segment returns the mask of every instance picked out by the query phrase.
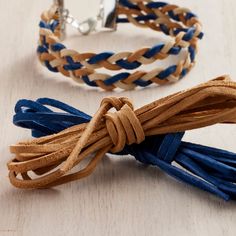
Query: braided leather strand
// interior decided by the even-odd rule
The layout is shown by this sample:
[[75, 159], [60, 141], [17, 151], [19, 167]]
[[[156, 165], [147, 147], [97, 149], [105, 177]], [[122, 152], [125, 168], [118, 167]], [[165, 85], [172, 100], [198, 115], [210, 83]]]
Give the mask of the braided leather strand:
[[[21, 142], [16, 145], [11, 146], [11, 151], [16, 157], [8, 163], [10, 181], [15, 186], [21, 188], [42, 188], [51, 187], [86, 177], [91, 174], [104, 155], [109, 152], [121, 155], [130, 154], [142, 163], [157, 166], [170, 175], [187, 183], [217, 195], [226, 200], [236, 198], [236, 170], [235, 166], [236, 154], [222, 150], [181, 141], [185, 131], [199, 128], [220, 123], [236, 123], [236, 84], [226, 77], [222, 77], [185, 91], [177, 93], [149, 104], [135, 111], [132, 104], [128, 98], [105, 98], [96, 114], [92, 118], [86, 114], [63, 103], [50, 99], [40, 99], [36, 102], [25, 100], [18, 101], [15, 110], [14, 123], [19, 126], [33, 130], [33, 136], [41, 137], [30, 141]], [[70, 173], [80, 162], [88, 160], [88, 156], [92, 157], [86, 166], [74, 173]], [[61, 112], [55, 112], [49, 107], [61, 109]], [[178, 163], [182, 168], [174, 167], [173, 162]], [[115, 108], [116, 112], [110, 112], [110, 108]]]
[[[111, 90], [115, 88], [128, 89], [132, 89], [138, 86], [145, 87], [153, 83], [161, 85], [170, 82], [175, 82], [187, 74], [195, 64], [198, 40], [202, 38], [201, 25], [197, 17], [187, 9], [161, 2], [156, 2], [148, 0], [120, 0], [118, 5], [117, 14], [117, 23], [131, 23], [138, 27], [149, 28], [155, 31], [162, 32], [173, 39], [166, 43], [160, 43], [150, 48], [143, 48], [133, 52], [123, 52], [117, 53], [109, 52], [105, 52], [97, 54], [93, 53], [80, 53], [74, 50], [68, 49], [60, 42], [60, 23], [59, 19], [58, 6], [54, 5], [47, 11], [42, 14], [40, 25], [40, 37], [38, 49], [38, 55], [40, 60], [50, 71], [59, 72], [68, 77], [70, 77], [78, 83], [85, 83], [90, 86], [97, 87], [107, 90]], [[147, 71], [137, 70], [141, 65], [147, 65], [153, 63], [157, 60], [162, 60], [171, 55], [179, 55], [181, 51], [184, 51], [184, 58], [179, 60], [176, 65], [172, 65], [164, 69], [158, 68], [151, 71]], [[97, 71], [100, 67], [111, 71], [128, 70], [136, 70], [135, 72], [124, 72], [113, 75], [104, 74]]]

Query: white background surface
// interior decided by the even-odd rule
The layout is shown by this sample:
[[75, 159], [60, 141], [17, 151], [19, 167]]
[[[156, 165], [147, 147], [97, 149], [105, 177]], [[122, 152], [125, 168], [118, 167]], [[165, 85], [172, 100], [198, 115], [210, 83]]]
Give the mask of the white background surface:
[[[231, 236], [236, 235], [236, 202], [227, 203], [209, 194], [176, 181], [168, 176], [158, 169], [143, 166], [137, 163], [133, 158], [123, 157], [110, 158], [106, 156], [93, 175], [81, 181], [71, 183], [54, 189], [26, 191], [15, 189], [9, 184], [6, 163], [11, 157], [8, 150], [8, 146], [21, 140], [30, 138], [30, 132], [16, 127], [12, 125], [13, 108], [17, 100], [21, 98], [35, 99], [39, 97], [50, 97], [59, 99], [92, 114], [96, 111], [101, 98], [115, 94], [77, 86], [68, 79], [49, 72], [38, 63], [36, 56], [39, 17], [42, 11], [50, 6], [51, 1], [9, 0], [0, 0], [0, 47], [1, 57], [0, 70], [1, 74], [0, 83], [0, 215], [0, 235], [36, 235], [165, 235], [198, 235]], [[154, 87], [143, 90], [124, 92], [116, 92], [116, 96], [127, 96], [133, 99], [136, 107], [140, 106], [169, 94], [192, 86], [223, 74], [230, 74], [232, 79], [236, 79], [236, 0], [198, 0], [181, 1], [173, 0], [172, 2], [188, 7], [198, 14], [204, 26], [205, 38], [200, 44], [198, 62], [192, 72], [185, 78], [176, 84], [163, 87]], [[75, 31], [72, 37], [67, 40], [68, 45], [81, 51], [132, 50], [145, 46], [150, 46], [156, 43], [160, 38], [160, 34], [138, 29], [132, 26], [120, 27], [117, 33], [100, 33], [85, 37], [78, 36]], [[221, 125], [190, 132], [183, 139], [190, 141], [227, 149], [235, 152], [236, 126]], [[77, 1], [68, 0], [68, 5], [73, 7], [73, 13], [81, 19], [96, 13], [97, 0]]]

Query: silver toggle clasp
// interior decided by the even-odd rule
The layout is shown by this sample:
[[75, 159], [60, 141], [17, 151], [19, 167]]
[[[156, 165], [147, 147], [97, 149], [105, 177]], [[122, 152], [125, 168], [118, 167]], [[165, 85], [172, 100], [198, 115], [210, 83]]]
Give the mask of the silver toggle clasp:
[[91, 17], [84, 21], [80, 22], [71, 15], [70, 14], [68, 9], [65, 9], [64, 4], [64, 0], [54, 0], [54, 3], [58, 5], [60, 17], [60, 22], [63, 27], [62, 28], [63, 32], [61, 33], [65, 33], [65, 23], [72, 25], [72, 26], [78, 30], [81, 34], [86, 35], [96, 30], [98, 24], [101, 20], [101, 27], [103, 28], [107, 28], [115, 30], [116, 28], [117, 8], [118, 0], [102, 0], [100, 4], [100, 9], [98, 15], [95, 17]]

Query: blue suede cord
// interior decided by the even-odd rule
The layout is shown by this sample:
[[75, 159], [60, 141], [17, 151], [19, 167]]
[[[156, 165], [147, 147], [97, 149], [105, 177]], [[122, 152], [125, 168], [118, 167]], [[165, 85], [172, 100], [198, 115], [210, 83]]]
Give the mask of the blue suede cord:
[[[182, 141], [185, 132], [180, 133], [176, 133], [146, 137], [146, 140], [140, 144], [134, 144], [130, 146], [126, 146], [124, 150], [117, 155], [125, 155], [129, 154], [133, 156], [141, 163], [158, 167], [171, 176], [181, 181], [209, 192], [225, 200], [236, 199], [236, 186], [234, 183], [236, 180], [236, 154], [227, 151]], [[35, 101], [27, 100], [19, 100], [15, 107], [15, 113], [13, 120], [15, 125], [32, 130], [32, 136], [36, 137], [40, 137], [52, 134], [57, 133], [69, 127], [80, 124], [90, 122], [91, 116], [64, 103], [48, 98], [42, 98]], [[62, 111], [54, 112], [53, 107]]]

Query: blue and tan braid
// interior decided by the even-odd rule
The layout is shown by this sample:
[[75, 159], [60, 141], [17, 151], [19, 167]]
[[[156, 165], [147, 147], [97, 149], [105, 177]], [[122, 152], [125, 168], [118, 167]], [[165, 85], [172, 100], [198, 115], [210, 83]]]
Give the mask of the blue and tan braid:
[[[43, 13], [41, 17], [40, 28], [40, 37], [38, 49], [38, 55], [40, 60], [50, 71], [59, 72], [68, 77], [70, 77], [77, 82], [86, 84], [95, 87], [99, 87], [105, 90], [112, 90], [116, 88], [120, 88], [126, 90], [135, 88], [136, 86], [145, 87], [154, 83], [160, 85], [177, 81], [188, 73], [194, 65], [197, 51], [197, 46], [198, 40], [202, 38], [201, 24], [195, 14], [186, 8], [180, 7], [166, 3], [147, 0], [119, 0], [117, 10], [117, 14], [116, 23], [131, 23], [137, 26], [145, 28], [149, 28], [155, 31], [163, 32], [164, 34], [173, 37], [168, 43], [159, 43], [150, 48], [146, 47], [133, 52], [121, 52], [117, 53], [111, 52], [103, 52], [98, 54], [92, 53], [80, 53], [74, 50], [68, 49], [62, 44], [60, 38], [61, 30], [61, 26], [59, 18], [58, 5], [54, 3], [51, 8]], [[158, 60], [162, 60], [171, 55], [180, 55], [181, 51], [185, 51], [185, 58], [180, 58], [177, 64], [169, 66], [166, 68], [158, 68], [150, 71], [134, 70], [141, 66], [151, 64]], [[111, 71], [128, 70], [136, 72], [123, 72], [113, 75], [95, 72], [99, 68], [104, 68]]]

